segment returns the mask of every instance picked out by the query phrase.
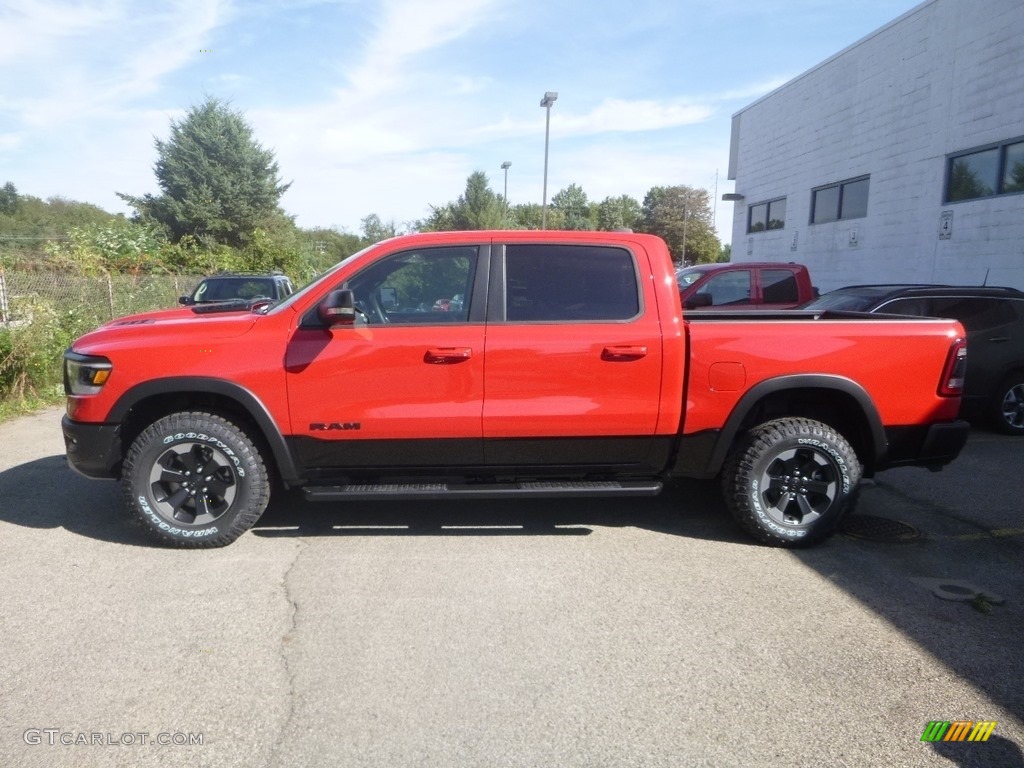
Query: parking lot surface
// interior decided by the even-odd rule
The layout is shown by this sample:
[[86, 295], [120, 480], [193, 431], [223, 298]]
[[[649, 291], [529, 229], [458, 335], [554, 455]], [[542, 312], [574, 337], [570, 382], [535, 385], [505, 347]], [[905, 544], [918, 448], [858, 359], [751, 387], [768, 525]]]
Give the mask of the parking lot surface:
[[[908, 468], [883, 473], [864, 487], [857, 513], [907, 524], [904, 541], [876, 541], [843, 534], [810, 551], [785, 551], [755, 546], [733, 528], [712, 484], [684, 483], [651, 500], [311, 505], [291, 495], [276, 499], [255, 529], [225, 550], [179, 551], [155, 547], [124, 519], [116, 483], [81, 479], [65, 465], [58, 409], [0, 424], [0, 636], [0, 765], [9, 766], [714, 766], [1024, 766], [1024, 504], [1021, 494], [1024, 441], [976, 430], [960, 459], [940, 474]], [[927, 742], [920, 738], [930, 721], [996, 722], [988, 742]], [[968, 600], [943, 600], [934, 588], [963, 586]]]

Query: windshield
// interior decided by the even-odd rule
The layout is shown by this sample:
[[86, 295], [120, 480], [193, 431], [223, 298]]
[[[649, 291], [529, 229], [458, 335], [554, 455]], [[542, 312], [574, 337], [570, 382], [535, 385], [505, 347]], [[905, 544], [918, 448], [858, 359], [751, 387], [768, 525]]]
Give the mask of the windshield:
[[685, 287], [691, 285], [699, 279], [704, 273], [704, 271], [695, 269], [683, 269], [676, 272], [676, 278], [680, 287]]

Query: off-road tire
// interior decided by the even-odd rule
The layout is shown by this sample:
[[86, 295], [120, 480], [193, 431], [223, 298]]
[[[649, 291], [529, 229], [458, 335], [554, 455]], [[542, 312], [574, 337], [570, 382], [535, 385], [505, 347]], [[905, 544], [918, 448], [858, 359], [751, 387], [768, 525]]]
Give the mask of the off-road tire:
[[145, 429], [133, 442], [124, 461], [121, 483], [125, 504], [141, 527], [163, 544], [187, 548], [225, 547], [254, 525], [269, 503], [270, 483], [265, 465], [256, 446], [241, 428], [220, 416], [198, 412], [181, 412], [164, 417]]
[[741, 528], [763, 544], [782, 547], [803, 547], [822, 541], [833, 533], [843, 518], [855, 505], [863, 465], [847, 440], [828, 425], [805, 418], [784, 418], [768, 422], [750, 430], [727, 461], [722, 474], [723, 493], [728, 510]]
[[1005, 434], [1024, 436], [1024, 372], [1018, 372], [1008, 376], [1002, 381], [997, 389], [990, 406], [990, 418], [993, 428]]

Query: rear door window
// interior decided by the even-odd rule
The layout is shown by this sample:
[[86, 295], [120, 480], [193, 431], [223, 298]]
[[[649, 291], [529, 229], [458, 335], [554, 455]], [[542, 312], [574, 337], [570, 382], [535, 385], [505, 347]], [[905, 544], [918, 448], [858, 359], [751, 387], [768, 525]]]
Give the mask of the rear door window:
[[988, 330], [1009, 324], [1017, 320], [1017, 314], [1011, 302], [993, 297], [941, 297], [932, 300], [932, 315], [938, 317], [947, 317], [959, 320], [969, 333]]
[[641, 313], [637, 272], [632, 254], [623, 248], [577, 245], [529, 245], [507, 245], [505, 256], [505, 319], [510, 322], [600, 322], [629, 320]]
[[798, 303], [800, 299], [797, 281], [794, 273], [790, 270], [765, 269], [761, 272], [762, 288], [762, 298], [764, 303], [780, 304], [787, 303]]

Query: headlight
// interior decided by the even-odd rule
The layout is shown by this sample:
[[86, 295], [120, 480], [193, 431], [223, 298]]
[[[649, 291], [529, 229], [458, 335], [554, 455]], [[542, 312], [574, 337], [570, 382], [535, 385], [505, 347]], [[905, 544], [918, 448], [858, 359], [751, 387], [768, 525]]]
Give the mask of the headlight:
[[104, 357], [83, 355], [69, 350], [64, 354], [64, 381], [65, 393], [69, 395], [90, 395], [97, 394], [109, 378], [112, 371], [112, 363]]

